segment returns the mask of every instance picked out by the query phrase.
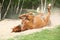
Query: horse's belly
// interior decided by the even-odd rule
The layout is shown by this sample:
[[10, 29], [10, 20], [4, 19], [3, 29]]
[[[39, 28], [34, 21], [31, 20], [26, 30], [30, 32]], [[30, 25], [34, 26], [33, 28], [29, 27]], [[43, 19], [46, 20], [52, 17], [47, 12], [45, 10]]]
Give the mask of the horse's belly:
[[35, 17], [34, 19], [34, 23], [35, 27], [39, 27], [43, 26], [43, 22], [40, 17]]

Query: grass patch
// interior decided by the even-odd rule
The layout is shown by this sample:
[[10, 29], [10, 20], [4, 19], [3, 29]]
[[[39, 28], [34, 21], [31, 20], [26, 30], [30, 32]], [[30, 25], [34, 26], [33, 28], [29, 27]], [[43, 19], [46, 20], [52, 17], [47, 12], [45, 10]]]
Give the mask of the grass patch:
[[48, 30], [46, 29], [40, 32], [37, 32], [29, 35], [21, 36], [17, 36], [13, 38], [8, 39], [11, 40], [15, 40], [13, 39], [18, 40], [60, 40], [60, 24], [56, 29], [50, 30]]

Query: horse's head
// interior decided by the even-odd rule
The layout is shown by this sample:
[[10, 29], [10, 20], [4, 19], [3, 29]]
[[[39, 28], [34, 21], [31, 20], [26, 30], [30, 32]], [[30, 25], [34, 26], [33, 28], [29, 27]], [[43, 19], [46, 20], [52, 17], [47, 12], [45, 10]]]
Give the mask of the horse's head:
[[19, 25], [17, 27], [16, 25], [13, 29], [12, 27], [12, 32], [21, 32], [21, 26]]

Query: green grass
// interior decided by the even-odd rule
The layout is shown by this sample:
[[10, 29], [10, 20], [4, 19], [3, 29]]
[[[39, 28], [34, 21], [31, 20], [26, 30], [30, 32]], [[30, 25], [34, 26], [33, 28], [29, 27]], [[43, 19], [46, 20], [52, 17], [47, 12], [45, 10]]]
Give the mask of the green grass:
[[60, 26], [57, 27], [57, 28], [50, 30], [48, 30], [46, 29], [40, 32], [35, 33], [28, 35], [21, 36], [17, 36], [13, 38], [9, 38], [8, 40], [60, 40]]

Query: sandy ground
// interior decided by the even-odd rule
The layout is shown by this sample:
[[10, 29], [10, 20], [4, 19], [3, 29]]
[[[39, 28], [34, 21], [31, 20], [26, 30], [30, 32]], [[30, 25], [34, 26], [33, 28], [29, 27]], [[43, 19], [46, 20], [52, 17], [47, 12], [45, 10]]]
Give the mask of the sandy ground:
[[55, 14], [56, 15], [51, 15], [51, 19], [50, 17], [51, 21], [51, 25], [49, 26], [47, 26], [43, 28], [36, 29], [28, 30], [23, 32], [15, 33], [11, 33], [13, 27], [19, 25], [21, 21], [19, 20], [7, 19], [0, 21], [0, 38], [4, 40], [7, 38], [16, 36], [17, 35], [25, 35], [29, 34], [40, 31], [43, 29], [47, 29], [54, 28], [56, 24], [57, 25], [60, 25], [60, 16]]

